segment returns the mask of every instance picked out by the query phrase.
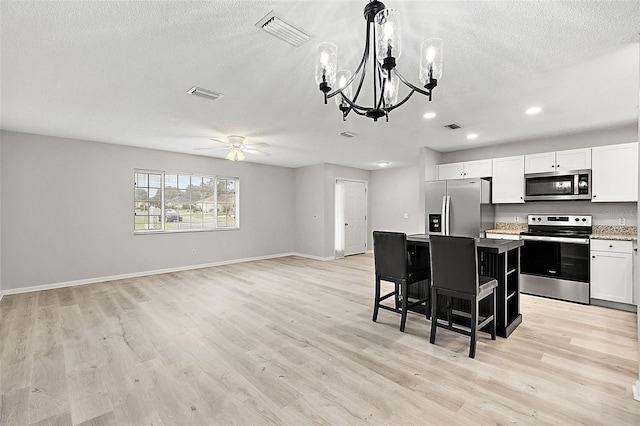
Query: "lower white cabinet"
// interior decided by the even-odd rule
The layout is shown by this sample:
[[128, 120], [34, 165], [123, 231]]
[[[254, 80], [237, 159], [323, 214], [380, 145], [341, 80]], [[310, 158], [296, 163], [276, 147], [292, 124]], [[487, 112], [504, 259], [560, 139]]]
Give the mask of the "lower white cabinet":
[[590, 286], [591, 290], [591, 298], [602, 300], [629, 304], [633, 304], [633, 250], [631, 241], [603, 240], [591, 240], [591, 282]]
[[517, 234], [509, 234], [495, 233], [487, 232], [486, 234], [486, 238], [495, 239], [515, 240], [519, 240], [521, 235]]

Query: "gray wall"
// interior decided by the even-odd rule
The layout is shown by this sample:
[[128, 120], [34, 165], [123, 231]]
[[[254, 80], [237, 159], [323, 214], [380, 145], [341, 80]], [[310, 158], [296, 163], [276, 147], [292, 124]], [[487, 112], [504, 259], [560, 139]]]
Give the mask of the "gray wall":
[[[4, 290], [137, 273], [292, 252], [294, 247], [292, 225], [294, 221], [294, 173], [292, 169], [248, 163], [233, 163], [225, 160], [99, 143], [10, 132], [2, 132], [1, 178], [2, 186], [1, 222], [2, 284]], [[240, 230], [139, 235], [133, 235], [133, 168], [173, 171], [184, 173], [236, 176], [240, 178]]]
[[[474, 149], [451, 152], [441, 154], [440, 163], [446, 163], [536, 153], [633, 142], [638, 141], [638, 128], [636, 124], [627, 126], [538, 139], [517, 142]], [[618, 225], [620, 218], [624, 218], [627, 226], [637, 226], [637, 203], [593, 203], [586, 201], [576, 201], [574, 202], [530, 202], [522, 204], [500, 204], [495, 207], [496, 222], [515, 222], [526, 223], [526, 216], [530, 213], [563, 213], [592, 214], [595, 225]]]
[[[0, 242], [3, 241], [2, 234], [2, 171], [1, 167], [2, 163], [2, 132], [0, 132]], [[0, 298], [2, 297], [3, 284], [2, 281], [2, 244], [0, 243]]]
[[[414, 167], [385, 169], [373, 171], [371, 175], [370, 206], [374, 214], [370, 222], [371, 231], [377, 230], [403, 232], [407, 234], [421, 233], [424, 228], [424, 214], [421, 213], [420, 194], [421, 183], [419, 170], [419, 166]], [[408, 218], [403, 217], [407, 214]]]
[[318, 164], [294, 169], [294, 187], [296, 204], [295, 208], [294, 243], [294, 252], [317, 257], [324, 257], [325, 217], [325, 209], [324, 164]]
[[505, 157], [519, 155], [563, 150], [632, 142], [638, 141], [638, 135], [637, 124], [617, 128], [605, 129], [551, 137], [534, 139], [473, 149], [442, 153], [440, 163], [448, 163], [473, 160]]
[[[335, 248], [334, 239], [335, 241], [335, 183], [337, 178], [351, 180], [364, 181], [368, 183], [369, 191], [371, 186], [370, 181], [370, 171], [331, 164], [324, 164], [324, 212], [325, 220], [323, 257], [333, 257]], [[368, 237], [367, 248], [368, 250], [372, 249], [371, 224], [371, 202], [368, 196], [367, 216], [368, 220], [367, 225], [367, 233]]]

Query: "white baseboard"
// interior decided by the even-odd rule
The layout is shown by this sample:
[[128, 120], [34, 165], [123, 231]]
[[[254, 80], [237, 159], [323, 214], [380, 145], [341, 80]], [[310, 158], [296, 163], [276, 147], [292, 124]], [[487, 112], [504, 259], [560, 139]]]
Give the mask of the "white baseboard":
[[52, 289], [77, 286], [117, 280], [134, 278], [153, 275], [197, 269], [254, 261], [270, 259], [291, 256], [307, 257], [316, 260], [333, 260], [333, 258], [323, 258], [296, 253], [283, 253], [271, 255], [261, 256], [223, 261], [203, 264], [191, 265], [178, 267], [132, 273], [78, 280], [40, 285], [21, 288], [7, 289], [0, 292], [0, 301], [4, 295], [11, 295]]
[[291, 255], [310, 259], [314, 260], [323, 261], [335, 260], [335, 257], [323, 257], [306, 254], [301, 253], [297, 253], [293, 252], [295, 253], [291, 253]]

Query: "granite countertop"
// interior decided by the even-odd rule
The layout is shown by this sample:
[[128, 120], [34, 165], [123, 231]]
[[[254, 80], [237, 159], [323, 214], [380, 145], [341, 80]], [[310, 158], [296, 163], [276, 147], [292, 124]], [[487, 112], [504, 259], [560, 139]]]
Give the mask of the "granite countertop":
[[615, 226], [597, 225], [593, 225], [593, 231], [591, 235], [591, 239], [617, 240], [620, 241], [633, 241], [637, 240], [637, 227], [633, 226]]
[[495, 222], [495, 228], [490, 230], [485, 231], [488, 233], [503, 234], [517, 235], [522, 232], [527, 230], [527, 224], [523, 223], [499, 222]]
[[[601, 225], [593, 225], [593, 231], [590, 237], [592, 239], [628, 241], [637, 241], [637, 226], [623, 226]], [[485, 231], [488, 233], [502, 234], [517, 235], [527, 230], [527, 224], [521, 223], [496, 222], [494, 229]]]

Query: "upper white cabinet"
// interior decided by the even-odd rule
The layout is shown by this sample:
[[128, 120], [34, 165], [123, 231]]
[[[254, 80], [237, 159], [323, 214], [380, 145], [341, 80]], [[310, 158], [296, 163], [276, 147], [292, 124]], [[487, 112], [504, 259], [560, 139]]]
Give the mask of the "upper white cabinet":
[[524, 156], [516, 156], [493, 159], [492, 162], [493, 175], [492, 182], [492, 203], [524, 203], [524, 166], [525, 160]]
[[473, 178], [492, 177], [492, 159], [487, 159], [485, 160], [479, 160], [463, 162], [444, 164], [437, 165], [438, 175], [438, 180], [462, 179], [467, 178]]
[[525, 167], [524, 172], [528, 174], [533, 173], [590, 169], [592, 165], [591, 156], [592, 158], [592, 148], [578, 149], [525, 155]]
[[592, 148], [592, 202], [638, 202], [638, 143], [634, 143], [602, 146]]

